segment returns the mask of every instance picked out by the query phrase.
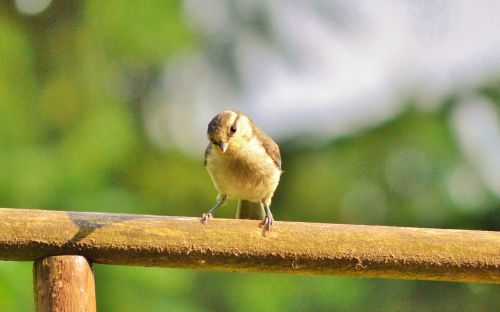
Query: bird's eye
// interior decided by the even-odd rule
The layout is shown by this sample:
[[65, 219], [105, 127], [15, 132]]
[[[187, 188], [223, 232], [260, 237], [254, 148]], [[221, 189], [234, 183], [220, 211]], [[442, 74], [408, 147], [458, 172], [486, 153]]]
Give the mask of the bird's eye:
[[232, 125], [230, 129], [231, 133], [235, 133], [237, 130], [236, 126], [234, 124], [233, 127]]

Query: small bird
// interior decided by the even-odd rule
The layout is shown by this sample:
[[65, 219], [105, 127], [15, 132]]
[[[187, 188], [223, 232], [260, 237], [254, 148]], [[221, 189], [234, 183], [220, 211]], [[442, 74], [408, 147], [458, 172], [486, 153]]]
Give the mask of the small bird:
[[[271, 200], [279, 182], [282, 172], [280, 151], [278, 145], [252, 122], [250, 118], [241, 112], [232, 110], [227, 110], [216, 115], [208, 125], [207, 135], [210, 142], [205, 151], [205, 165], [218, 192], [216, 204], [206, 213], [202, 217], [203, 224], [208, 221], [219, 207], [225, 204], [228, 198], [234, 198], [239, 200], [238, 215], [258, 215], [257, 211], [261, 211], [263, 206], [265, 215], [262, 222], [265, 230], [269, 231], [274, 221], [270, 208]], [[253, 209], [254, 212], [245, 212], [241, 209]]]

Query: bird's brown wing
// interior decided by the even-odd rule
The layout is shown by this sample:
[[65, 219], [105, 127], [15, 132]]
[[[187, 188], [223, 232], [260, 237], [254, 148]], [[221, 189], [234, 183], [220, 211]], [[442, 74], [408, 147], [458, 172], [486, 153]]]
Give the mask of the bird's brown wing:
[[254, 127], [253, 131], [258, 140], [261, 142], [266, 152], [271, 158], [280, 170], [281, 170], [281, 157], [279, 147], [270, 137], [257, 127]]
[[210, 143], [209, 143], [205, 151], [204, 162], [205, 167], [207, 164], [207, 157], [209, 153], [210, 153], [212, 148], [212, 144]]

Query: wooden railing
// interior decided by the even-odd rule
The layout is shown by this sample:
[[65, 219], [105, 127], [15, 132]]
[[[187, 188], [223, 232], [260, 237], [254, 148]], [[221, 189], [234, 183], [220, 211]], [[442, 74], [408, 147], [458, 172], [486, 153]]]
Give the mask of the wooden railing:
[[91, 263], [123, 265], [190, 268], [231, 271], [245, 271], [329, 275], [343, 275], [384, 278], [487, 283], [500, 283], [500, 232], [330, 224], [291, 222], [276, 222], [271, 232], [264, 232], [255, 220], [212, 219], [206, 224], [202, 224], [198, 218], [99, 213], [88, 213], [0, 208], [0, 260], [34, 261], [34, 285], [37, 311], [63, 310], [66, 306], [68, 311], [95, 311], [95, 293]]

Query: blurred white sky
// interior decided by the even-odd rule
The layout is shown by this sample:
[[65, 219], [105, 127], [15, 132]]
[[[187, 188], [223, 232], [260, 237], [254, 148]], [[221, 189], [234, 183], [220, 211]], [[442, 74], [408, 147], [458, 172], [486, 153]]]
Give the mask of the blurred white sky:
[[[307, 132], [328, 137], [346, 133], [391, 117], [401, 109], [401, 98], [420, 93], [426, 98], [437, 98], [456, 89], [471, 89], [482, 80], [500, 72], [500, 29], [498, 21], [500, 1], [299, 1], [271, 1], [267, 3], [251, 1], [205, 1], [185, 0], [186, 16], [192, 28], [206, 38], [210, 44], [219, 48], [188, 55], [182, 55], [167, 66], [163, 88], [166, 92], [159, 97], [163, 101], [175, 104], [173, 109], [187, 112], [183, 114], [168, 114], [175, 117], [173, 124], [181, 123], [202, 131], [208, 118], [219, 110], [230, 107], [239, 108], [251, 115], [264, 128], [275, 135], [287, 137]], [[234, 69], [241, 85], [236, 85], [224, 67], [231, 64], [219, 64], [209, 61], [218, 58], [218, 52], [234, 59]], [[264, 35], [252, 22], [260, 17], [268, 23], [269, 33]], [[201, 116], [192, 120], [193, 114]], [[186, 120], [178, 120], [184, 114]]]
[[[177, 56], [165, 64], [164, 75], [146, 104], [145, 124], [152, 141], [162, 148], [176, 147], [200, 159], [207, 143], [205, 134], [208, 121], [220, 110], [234, 108], [244, 111], [262, 128], [278, 140], [293, 138], [315, 138], [314, 143], [350, 134], [393, 118], [413, 99], [424, 109], [434, 110], [448, 94], [460, 97], [449, 117], [449, 126], [467, 161], [451, 164], [445, 183], [450, 199], [463, 211], [486, 208], [487, 189], [500, 198], [500, 116], [498, 108], [487, 99], [474, 94], [476, 88], [500, 79], [500, 0], [439, 0], [378, 0], [291, 0], [285, 1], [225, 0], [200, 1], [183, 0], [185, 18], [191, 28], [200, 38], [197, 50]], [[441, 208], [437, 209], [421, 190], [440, 182], [433, 181], [431, 160], [425, 153], [411, 146], [395, 146], [385, 163], [385, 177], [391, 190], [412, 201], [416, 215], [435, 220], [447, 217]], [[385, 190], [374, 181], [360, 181], [346, 192], [340, 207], [340, 218], [363, 220], [366, 205], [372, 206], [369, 222], [384, 223], [387, 206]], [[20, 14], [39, 15], [51, 5], [52, 0], [15, 0], [14, 4]]]
[[[473, 1], [462, 0], [444, 1], [293, 0], [285, 1], [220, 0], [208, 1], [184, 0], [185, 14], [191, 28], [207, 42], [195, 53], [180, 55], [166, 65], [164, 79], [152, 97], [146, 122], [151, 137], [160, 146], [174, 145], [196, 155], [206, 144], [206, 125], [213, 115], [223, 109], [236, 108], [248, 113], [262, 128], [280, 140], [308, 133], [320, 138], [330, 138], [348, 134], [391, 118], [403, 109], [407, 98], [417, 97], [423, 106], [432, 109], [442, 97], [457, 90], [466, 95], [483, 82], [500, 74], [500, 1], [491, 0]], [[466, 129], [459, 125], [453, 127], [460, 136], [474, 128], [475, 123], [469, 121], [480, 115], [459, 113], [456, 118]], [[490, 118], [489, 137], [498, 137], [498, 119]], [[500, 157], [490, 156], [489, 164], [500, 170]], [[500, 194], [498, 177], [493, 188]], [[469, 147], [462, 140], [464, 150]]]

